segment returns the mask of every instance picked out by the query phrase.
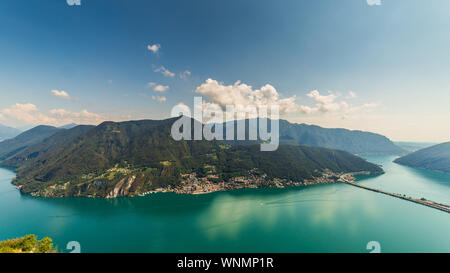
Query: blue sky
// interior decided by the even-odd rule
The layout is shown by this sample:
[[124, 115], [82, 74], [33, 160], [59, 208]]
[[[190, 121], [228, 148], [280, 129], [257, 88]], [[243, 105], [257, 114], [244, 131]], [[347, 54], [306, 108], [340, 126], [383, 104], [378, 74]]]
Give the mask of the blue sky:
[[[370, 5], [364, 0], [287, 0], [279, 1], [257, 0], [166, 0], [162, 1], [82, 0], [80, 6], [68, 6], [65, 0], [3, 0], [0, 10], [0, 124], [21, 126], [44, 123], [58, 125], [71, 122], [84, 123], [97, 123], [104, 120], [157, 119], [169, 117], [171, 108], [180, 102], [192, 106], [194, 95], [203, 95], [207, 101], [221, 105], [225, 100], [218, 92], [258, 92], [265, 84], [273, 87], [279, 99], [290, 99], [290, 108], [282, 117], [294, 122], [366, 130], [381, 133], [395, 140], [432, 141], [450, 141], [450, 76], [450, 1], [382, 0], [380, 5]], [[154, 71], [162, 67], [173, 73], [173, 77]], [[156, 52], [149, 50], [148, 45], [160, 45]], [[207, 84], [209, 78], [218, 84]]]

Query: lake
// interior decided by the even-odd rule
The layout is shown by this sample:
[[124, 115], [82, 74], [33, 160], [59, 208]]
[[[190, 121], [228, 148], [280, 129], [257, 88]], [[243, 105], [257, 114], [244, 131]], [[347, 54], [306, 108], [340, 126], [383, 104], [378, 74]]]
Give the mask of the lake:
[[[286, 189], [249, 189], [200, 195], [178, 195], [170, 193], [162, 193], [133, 198], [120, 198], [111, 200], [80, 198], [47, 199], [21, 195], [11, 183], [14, 173], [6, 169], [0, 169], [0, 240], [32, 234], [52, 237], [61, 252], [68, 252], [65, 245], [70, 241], [80, 242], [82, 252], [370, 252], [366, 248], [367, 242], [376, 241], [380, 243], [382, 252], [450, 252], [450, 214], [417, 204], [343, 184], [318, 185]], [[382, 165], [387, 173], [381, 176], [360, 178], [358, 183], [388, 191], [450, 204], [450, 175], [411, 168], [395, 164], [392, 156], [371, 156], [365, 158], [372, 162]]]

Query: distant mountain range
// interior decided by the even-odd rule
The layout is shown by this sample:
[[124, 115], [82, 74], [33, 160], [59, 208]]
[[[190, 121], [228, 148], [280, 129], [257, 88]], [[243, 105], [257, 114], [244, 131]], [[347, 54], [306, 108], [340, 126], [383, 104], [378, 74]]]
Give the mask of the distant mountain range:
[[422, 149], [436, 145], [439, 143], [423, 142], [407, 142], [395, 141], [394, 144], [409, 152], [414, 152], [419, 150]]
[[[294, 124], [284, 120], [280, 120], [280, 144], [295, 145], [293, 146], [304, 145], [314, 147], [321, 147], [345, 151], [359, 155], [379, 154], [394, 155], [403, 155], [407, 153], [407, 150], [400, 147], [384, 136], [377, 134], [368, 132], [347, 130], [348, 129], [329, 129], [313, 125], [299, 124]], [[22, 133], [13, 139], [0, 143], [0, 160], [4, 160], [17, 154], [32, 145], [40, 142], [59, 131], [75, 128], [77, 124], [68, 124], [60, 127], [44, 126], [38, 126]], [[226, 141], [227, 144], [234, 145], [248, 145], [261, 143], [263, 141], [238, 141]], [[248, 139], [249, 120], [245, 120], [246, 138]], [[27, 157], [25, 152], [13, 160], [20, 160], [20, 158]], [[403, 147], [413, 149], [404, 143], [399, 142]], [[226, 132], [226, 124], [224, 124], [224, 139]], [[83, 126], [78, 129], [85, 128], [92, 128], [89, 126]], [[270, 121], [268, 127], [270, 131]], [[236, 134], [235, 130], [235, 139], [237, 139]]]
[[32, 145], [40, 142], [52, 135], [61, 129], [55, 127], [42, 125], [33, 128], [20, 134], [14, 138], [5, 140], [0, 143], [0, 160], [3, 160], [14, 155]]
[[18, 129], [14, 128], [3, 125], [0, 124], [0, 141], [2, 141], [6, 139], [12, 138], [20, 134], [22, 132]]
[[[401, 155], [408, 154], [406, 150], [396, 145], [385, 136], [375, 133], [337, 128], [325, 128], [314, 125], [300, 124], [291, 123], [285, 120], [279, 120], [280, 144], [297, 145], [305, 145], [315, 147], [322, 147], [346, 151], [358, 155]], [[248, 141], [229, 141], [230, 144], [244, 144], [249, 143]], [[249, 120], [245, 120], [245, 127], [250, 129], [250, 124]], [[224, 123], [224, 139], [226, 134], [226, 123]], [[270, 119], [267, 125], [270, 131]], [[248, 140], [248, 129], [246, 130], [246, 137]], [[260, 141], [255, 141], [252, 143], [257, 143]], [[256, 131], [259, 127], [257, 125]], [[236, 121], [234, 123], [236, 127]]]
[[37, 138], [45, 138], [41, 141], [30, 142], [20, 150], [16, 150], [10, 153], [8, 158], [5, 159], [3, 163], [11, 167], [17, 167], [27, 162], [31, 162], [35, 158], [44, 153], [51, 152], [59, 146], [79, 135], [95, 127], [96, 126], [85, 125], [81, 125], [68, 129], [63, 129], [55, 130], [51, 128], [47, 128], [47, 130], [38, 130], [32, 129], [35, 135], [39, 134]]
[[74, 123], [73, 123], [69, 123], [71, 124], [67, 124], [59, 127], [57, 128], [66, 129], [71, 129], [79, 125]]
[[14, 154], [10, 151], [8, 159], [0, 164], [16, 168], [17, 177], [14, 183], [25, 193], [46, 197], [65, 196], [80, 196], [103, 197], [132, 196], [161, 188], [172, 189], [197, 181], [211, 184], [214, 188], [220, 184], [223, 189], [233, 188], [234, 180], [241, 179], [237, 184], [249, 183], [253, 186], [277, 186], [308, 181], [327, 181], [338, 178], [338, 174], [360, 172], [379, 174], [384, 171], [379, 167], [347, 152], [317, 147], [282, 145], [274, 152], [260, 152], [259, 145], [229, 146], [220, 141], [175, 141], [170, 135], [171, 126], [177, 118], [158, 121], [149, 120], [122, 122], [105, 122], [97, 126], [78, 126], [71, 129], [52, 129], [53, 133], [46, 138], [22, 148]]
[[300, 124], [293, 124], [281, 119], [280, 124], [280, 143], [286, 144], [303, 145], [318, 147], [323, 147], [341, 150], [360, 155], [401, 155], [406, 153], [406, 151], [395, 144], [385, 136], [378, 134], [356, 130], [322, 128], [314, 125]]
[[412, 153], [397, 159], [393, 162], [404, 165], [419, 168], [448, 173], [450, 173], [450, 142], [446, 142], [441, 144], [435, 145]]

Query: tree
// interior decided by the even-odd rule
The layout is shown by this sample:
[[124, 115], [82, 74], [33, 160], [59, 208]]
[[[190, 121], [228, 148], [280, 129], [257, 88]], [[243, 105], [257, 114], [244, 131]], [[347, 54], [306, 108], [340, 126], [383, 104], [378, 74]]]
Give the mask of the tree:
[[4, 246], [6, 247], [0, 247], [0, 253], [15, 253], [14, 249], [10, 247]]
[[38, 241], [37, 248], [37, 252], [40, 253], [48, 253], [53, 251], [54, 250], [53, 247], [52, 239], [48, 237], [46, 237]]
[[36, 245], [37, 239], [36, 235], [30, 234], [22, 238], [18, 243], [18, 248], [25, 252], [33, 251]]

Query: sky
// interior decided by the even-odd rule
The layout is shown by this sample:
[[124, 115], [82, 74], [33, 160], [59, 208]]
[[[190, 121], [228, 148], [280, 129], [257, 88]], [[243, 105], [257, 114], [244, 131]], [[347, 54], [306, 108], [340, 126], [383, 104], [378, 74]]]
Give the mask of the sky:
[[81, 0], [81, 5], [69, 5], [66, 0], [3, 0], [0, 6], [0, 124], [22, 128], [40, 124], [61, 125], [69, 123], [96, 124], [106, 120], [162, 119], [170, 117], [171, 109], [180, 103], [192, 107], [195, 96], [202, 96], [205, 104], [223, 107], [230, 104], [280, 105], [281, 118], [297, 123], [305, 123], [334, 128], [338, 127], [376, 132], [398, 141], [444, 142], [450, 140], [450, 2], [446, 0], [244, 0], [153, 0]]

